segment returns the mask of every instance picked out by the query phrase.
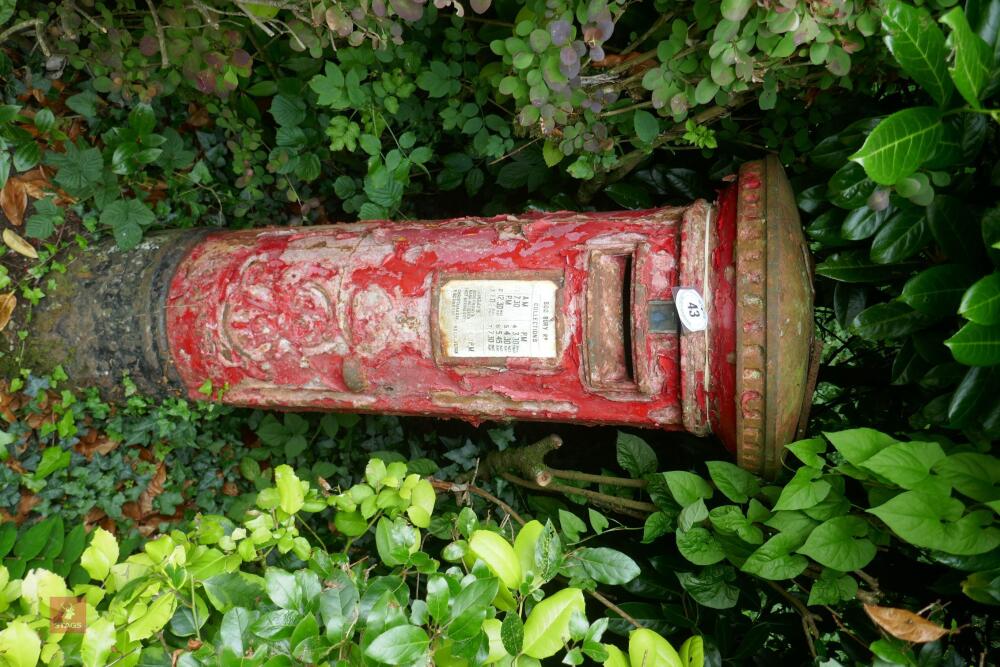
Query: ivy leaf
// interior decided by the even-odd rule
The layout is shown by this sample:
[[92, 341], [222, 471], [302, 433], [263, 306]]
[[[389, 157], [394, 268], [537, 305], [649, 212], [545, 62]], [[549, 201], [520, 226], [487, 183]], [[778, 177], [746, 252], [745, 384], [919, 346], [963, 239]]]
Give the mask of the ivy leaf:
[[945, 107], [954, 88], [946, 70], [946, 58], [945, 37], [926, 9], [916, 8], [898, 0], [887, 0], [883, 5], [882, 25], [888, 34], [886, 44], [903, 70], [929, 93], [940, 106]]
[[792, 553], [803, 543], [797, 536], [784, 533], [778, 533], [753, 552], [743, 564], [741, 570], [768, 580], [777, 580], [794, 578], [803, 572], [808, 565], [808, 561], [804, 556]]
[[828, 482], [814, 479], [818, 476], [819, 470], [806, 466], [798, 469], [792, 479], [786, 484], [774, 506], [774, 511], [808, 509], [823, 501], [830, 492], [832, 488]]
[[93, 187], [100, 182], [104, 166], [103, 159], [99, 150], [95, 148], [88, 148], [81, 150], [71, 142], [66, 142], [64, 154], [50, 153], [48, 157], [48, 163], [59, 170], [54, 179], [68, 194], [77, 197], [82, 197], [88, 195]]
[[723, 461], [708, 461], [707, 466], [711, 479], [722, 494], [732, 501], [738, 503], [745, 503], [752, 497], [759, 493], [760, 487], [757, 479], [754, 475], [731, 463]]
[[826, 567], [845, 572], [857, 570], [866, 566], [876, 555], [876, 545], [867, 538], [869, 525], [862, 518], [851, 516], [842, 516], [833, 518], [821, 524], [810, 533], [804, 545], [798, 549], [798, 553], [805, 555]]
[[952, 31], [946, 43], [954, 52], [953, 66], [948, 68], [948, 72], [958, 91], [969, 104], [976, 108], [980, 108], [979, 97], [989, 81], [991, 72], [992, 56], [989, 45], [972, 30], [963, 10], [959, 7], [955, 7], [938, 20], [949, 26]]
[[859, 151], [850, 156], [851, 160], [861, 165], [869, 177], [878, 184], [893, 185], [903, 178], [913, 173], [932, 156], [943, 133], [940, 110], [930, 107], [916, 107], [896, 112], [880, 122], [867, 138]]
[[824, 569], [819, 579], [814, 582], [810, 590], [808, 605], [832, 605], [853, 600], [858, 590], [857, 582], [852, 576], [830, 569]]
[[365, 651], [367, 657], [382, 663], [393, 665], [413, 664], [426, 655], [430, 640], [425, 631], [421, 628], [408, 624], [389, 629], [375, 638]]
[[662, 474], [672, 495], [677, 503], [683, 508], [700, 499], [709, 500], [713, 494], [711, 486], [698, 475], [684, 471], [671, 471]]
[[972, 366], [990, 366], [1000, 364], [1000, 325], [986, 326], [970, 322], [961, 328], [955, 335], [944, 341], [945, 345], [949, 347], [955, 359], [961, 363]]
[[993, 513], [989, 510], [981, 510], [962, 516], [964, 505], [954, 498], [922, 490], [911, 490], [902, 493], [868, 511], [881, 519], [897, 536], [915, 546], [937, 550], [956, 555], [975, 555], [988, 552], [1000, 545], [1000, 530], [993, 526]]
[[678, 549], [685, 558], [696, 565], [711, 565], [719, 562], [725, 558], [725, 554], [713, 534], [705, 528], [699, 526], [687, 531], [678, 531], [675, 536]]
[[126, 250], [136, 246], [142, 237], [144, 227], [150, 225], [155, 219], [153, 212], [143, 203], [136, 199], [114, 201], [101, 212], [100, 223], [111, 228], [117, 243], [121, 249]]
[[729, 609], [736, 605], [739, 595], [739, 589], [734, 583], [736, 579], [736, 573], [732, 566], [720, 564], [703, 568], [697, 573], [674, 572], [686, 592], [699, 604], [714, 609]]
[[898, 443], [894, 438], [873, 429], [864, 428], [823, 433], [834, 446], [837, 451], [852, 465], [859, 466], [877, 453], [885, 448]]
[[618, 432], [617, 441], [617, 460], [620, 466], [634, 478], [638, 479], [655, 472], [658, 462], [655, 452], [645, 441], [637, 436], [628, 433]]

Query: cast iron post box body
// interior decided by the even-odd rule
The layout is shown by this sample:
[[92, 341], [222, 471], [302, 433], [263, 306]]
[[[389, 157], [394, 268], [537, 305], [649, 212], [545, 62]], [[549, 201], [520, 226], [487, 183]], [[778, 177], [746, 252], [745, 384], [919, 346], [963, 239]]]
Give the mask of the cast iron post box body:
[[[44, 344], [79, 384], [115, 384], [126, 369], [143, 392], [198, 397], [207, 380], [228, 404], [302, 410], [357, 411], [464, 418], [474, 421], [511, 418], [681, 429], [700, 435], [715, 433], [749, 469], [769, 474], [780, 464], [781, 451], [802, 423], [810, 392], [809, 361], [813, 335], [810, 266], [791, 191], [777, 160], [748, 163], [714, 205], [699, 200], [685, 207], [610, 213], [548, 213], [424, 222], [365, 222], [322, 227], [174, 233], [151, 238], [130, 253], [110, 252], [69, 272], [77, 294], [72, 300], [47, 299], [33, 326], [35, 346]], [[74, 346], [55, 340], [72, 326], [88, 329]]]

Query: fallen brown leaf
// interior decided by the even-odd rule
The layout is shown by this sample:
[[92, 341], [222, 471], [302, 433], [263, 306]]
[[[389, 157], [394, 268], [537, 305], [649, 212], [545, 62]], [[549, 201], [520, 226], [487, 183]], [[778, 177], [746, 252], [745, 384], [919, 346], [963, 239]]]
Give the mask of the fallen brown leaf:
[[0, 294], [0, 332], [6, 327], [10, 320], [17, 303], [16, 295], [12, 292]]
[[37, 259], [38, 255], [37, 250], [29, 243], [11, 229], [3, 229], [2, 238], [5, 244], [20, 255], [33, 259]]
[[78, 453], [86, 457], [88, 461], [92, 459], [95, 454], [106, 455], [118, 447], [119, 441], [114, 440], [106, 434], [95, 429], [90, 429], [73, 448]]
[[145, 490], [140, 495], [138, 501], [140, 516], [145, 516], [152, 513], [153, 509], [153, 500], [158, 496], [163, 493], [167, 474], [165, 463], [161, 462]]
[[34, 169], [15, 177], [21, 184], [24, 188], [28, 196], [34, 199], [42, 199], [49, 193], [57, 190], [52, 184], [43, 166], [39, 166]]
[[23, 223], [28, 200], [28, 194], [26, 189], [22, 180], [16, 177], [10, 177], [0, 192], [0, 209], [11, 224], [18, 227], [22, 225]]
[[870, 617], [879, 627], [892, 636], [902, 640], [917, 643], [925, 643], [934, 641], [949, 633], [949, 630], [905, 609], [864, 604], [864, 609]]

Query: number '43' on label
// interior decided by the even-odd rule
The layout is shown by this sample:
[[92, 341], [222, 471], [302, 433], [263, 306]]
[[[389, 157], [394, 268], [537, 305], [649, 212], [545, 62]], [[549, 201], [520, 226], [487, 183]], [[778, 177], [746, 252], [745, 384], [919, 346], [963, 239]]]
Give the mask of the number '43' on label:
[[703, 298], [697, 290], [692, 288], [679, 288], [675, 296], [675, 303], [679, 317], [684, 327], [688, 330], [694, 332], [706, 330], [708, 323], [708, 317]]

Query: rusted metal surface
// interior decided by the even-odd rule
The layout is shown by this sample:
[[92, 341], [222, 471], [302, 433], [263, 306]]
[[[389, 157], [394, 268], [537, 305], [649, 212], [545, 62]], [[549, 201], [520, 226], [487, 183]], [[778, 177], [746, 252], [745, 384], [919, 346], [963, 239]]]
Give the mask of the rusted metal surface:
[[[36, 312], [25, 350], [31, 366], [41, 372], [61, 363], [78, 386], [98, 386], [108, 397], [120, 397], [121, 377], [127, 372], [143, 394], [204, 397], [200, 390], [208, 380], [228, 404], [282, 409], [371, 412], [463, 418], [474, 422], [510, 418], [635, 425], [717, 435], [747, 469], [771, 475], [780, 467], [782, 449], [805, 419], [812, 390], [809, 359], [813, 340], [811, 270], [791, 190], [776, 158], [747, 164], [714, 204], [699, 200], [685, 207], [614, 213], [554, 213], [418, 222], [379, 221], [322, 227], [203, 232], [180, 231], [152, 237], [129, 253], [105, 246], [82, 254]], [[680, 311], [693, 292], [704, 318], [695, 324]], [[21, 351], [6, 333], [8, 353]]]
[[737, 449], [740, 466], [771, 476], [780, 468], [785, 445], [795, 438], [806, 403], [802, 396], [813, 393], [809, 381], [813, 342], [813, 300], [811, 266], [792, 190], [777, 159], [771, 156], [765, 160], [746, 164], [741, 169], [738, 189], [736, 254], [737, 286], [736, 300], [737, 344], [736, 402], [737, 408]]

